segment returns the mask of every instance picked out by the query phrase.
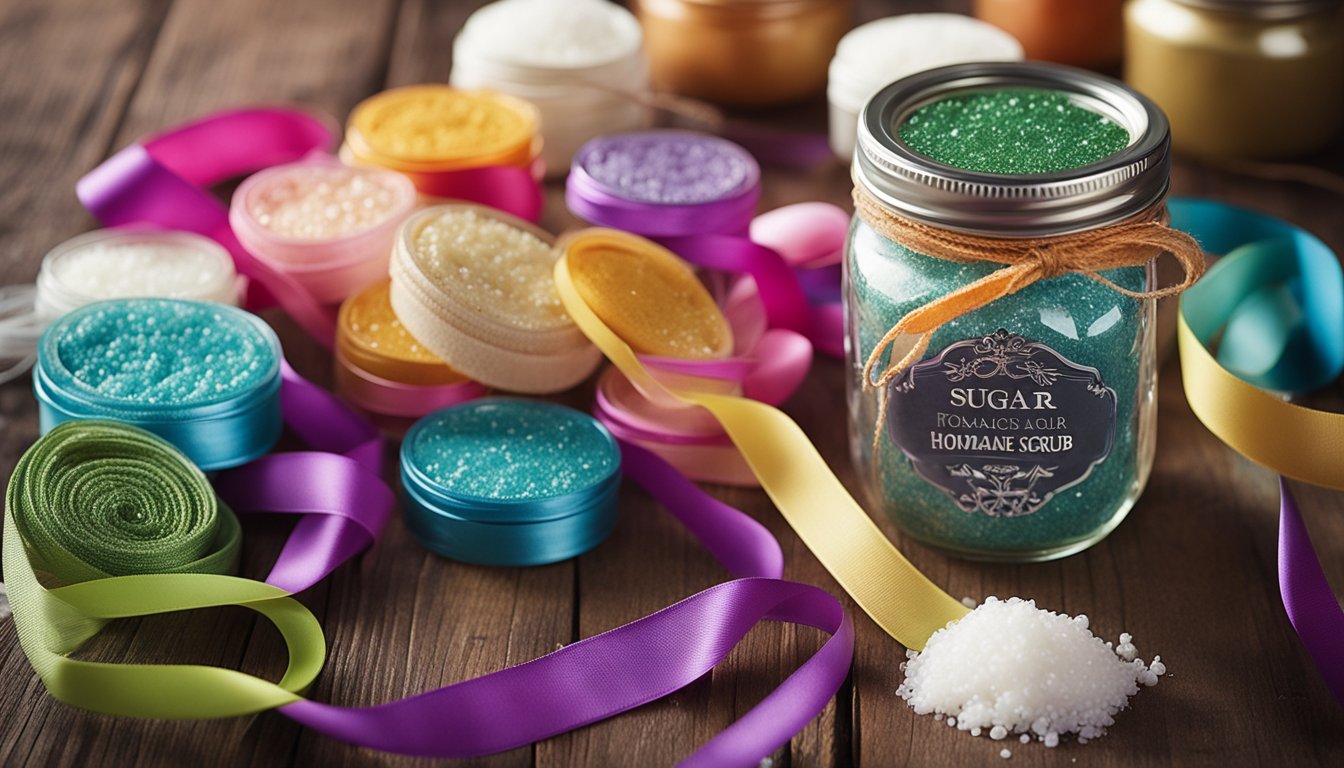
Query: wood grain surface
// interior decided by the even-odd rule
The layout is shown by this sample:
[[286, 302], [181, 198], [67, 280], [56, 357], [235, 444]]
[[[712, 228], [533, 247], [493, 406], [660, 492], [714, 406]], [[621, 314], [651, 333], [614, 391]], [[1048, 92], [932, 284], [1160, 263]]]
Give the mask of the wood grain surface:
[[[1087, 552], [1053, 563], [1020, 566], [967, 564], [904, 539], [884, 520], [878, 521], [914, 563], [955, 596], [1028, 595], [1047, 608], [1090, 615], [1094, 630], [1108, 638], [1131, 631], [1145, 657], [1160, 652], [1172, 673], [1137, 697], [1105, 738], [1082, 747], [1070, 741], [1054, 750], [1011, 743], [1013, 764], [1120, 766], [1344, 765], [1344, 717], [1302, 651], [1279, 603], [1275, 578], [1276, 489], [1274, 476], [1233, 454], [1203, 429], [1186, 406], [1175, 364], [1162, 369], [1157, 462], [1147, 491], [1122, 527]], [[390, 85], [447, 81], [453, 36], [479, 0], [0, 0], [0, 285], [30, 281], [49, 247], [94, 225], [73, 197], [74, 181], [109, 153], [149, 131], [223, 107], [252, 103], [302, 103], [342, 117], [359, 99]], [[597, 550], [570, 562], [534, 569], [476, 568], [429, 555], [395, 519], [377, 547], [302, 596], [326, 629], [331, 658], [310, 696], [347, 707], [388, 701], [518, 663], [656, 610], [726, 578], [711, 558], [639, 489], [626, 488], [617, 532]], [[379, 754], [308, 733], [273, 712], [226, 721], [166, 722], [117, 719], [77, 711], [50, 700], [26, 663], [10, 621], [0, 621], [0, 765], [421, 765], [429, 761]], [[816, 630], [774, 624], [757, 627], [719, 669], [672, 697], [580, 731], [472, 763], [493, 766], [671, 765], [751, 707], [825, 640]], [[772, 759], [775, 766], [999, 765], [1000, 746], [915, 715], [895, 696], [903, 650], [850, 604], [858, 634], [852, 678], [827, 710]], [[275, 678], [284, 666], [283, 646], [275, 632], [239, 608], [116, 623], [80, 653], [95, 660], [213, 663]], [[1174, 191], [1252, 205], [1306, 227], [1344, 253], [1344, 199], [1309, 187], [1255, 179], [1180, 161]], [[847, 486], [858, 490], [847, 455], [841, 363], [823, 358], [787, 406]], [[1344, 593], [1344, 496], [1299, 486], [1304, 514], [1336, 593]], [[765, 522], [785, 547], [787, 577], [842, 593], [758, 491], [713, 487], [712, 492]], [[848, 205], [849, 173], [839, 162], [810, 172], [766, 171], [762, 209], [815, 198]], [[37, 436], [36, 406], [25, 379], [0, 388], [0, 477]], [[284, 317], [269, 313], [296, 368], [321, 383], [330, 383], [330, 360]], [[283, 524], [248, 524], [244, 573], [264, 575], [288, 531]], [[745, 118], [817, 132], [825, 130], [825, 105], [820, 101]], [[968, 2], [860, 1], [856, 21], [907, 11], [967, 10]], [[577, 225], [552, 186], [543, 224], [555, 232]], [[1312, 162], [1344, 173], [1343, 142]], [[560, 400], [586, 409], [592, 388], [585, 385]], [[1344, 405], [1338, 387], [1313, 401], [1324, 408]]]

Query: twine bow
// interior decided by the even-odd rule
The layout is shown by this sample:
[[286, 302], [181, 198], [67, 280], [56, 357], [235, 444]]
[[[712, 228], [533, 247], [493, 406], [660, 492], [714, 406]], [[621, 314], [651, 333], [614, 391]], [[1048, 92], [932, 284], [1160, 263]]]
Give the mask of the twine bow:
[[[1178, 294], [1192, 285], [1205, 271], [1203, 250], [1191, 236], [1152, 218], [1134, 219], [1106, 227], [1065, 235], [1031, 239], [992, 238], [945, 230], [894, 215], [864, 190], [856, 186], [853, 195], [857, 215], [875, 232], [918, 253], [958, 263], [991, 262], [1005, 266], [907, 313], [887, 332], [870, 353], [863, 368], [864, 389], [877, 388], [880, 396], [873, 447], [878, 445], [886, 417], [885, 396], [889, 384], [925, 354], [936, 331], [949, 322], [1042, 280], [1070, 273], [1082, 274], [1134, 300], [1157, 299]], [[1180, 264], [1185, 275], [1181, 283], [1149, 291], [1131, 291], [1098, 274], [1102, 270], [1139, 266], [1164, 253], [1170, 253]], [[889, 361], [875, 378], [874, 373], [895, 341], [904, 335], [918, 335], [914, 346], [899, 360]]]

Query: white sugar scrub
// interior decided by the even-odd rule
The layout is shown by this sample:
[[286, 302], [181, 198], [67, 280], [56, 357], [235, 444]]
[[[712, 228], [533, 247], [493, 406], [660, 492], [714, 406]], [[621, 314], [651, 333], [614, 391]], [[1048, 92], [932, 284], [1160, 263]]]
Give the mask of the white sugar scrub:
[[237, 302], [237, 277], [230, 254], [212, 240], [189, 232], [145, 230], [97, 230], [61, 243], [45, 257], [37, 281], [36, 311], [43, 317], [53, 318], [94, 301], [133, 297], [159, 297], [211, 301], [233, 304]]
[[500, 0], [485, 6], [470, 16], [464, 27], [460, 45], [488, 47], [489, 58], [509, 63], [550, 68], [573, 68], [607, 64], [638, 52], [642, 38], [638, 23], [628, 11], [606, 0]]
[[827, 96], [830, 106], [830, 142], [833, 150], [842, 160], [851, 160], [854, 151], [858, 116], [868, 99], [887, 84], [922, 71], [953, 64], [986, 61], [1021, 61], [1024, 48], [1010, 34], [988, 23], [961, 14], [929, 13], [925, 14], [905, 14], [879, 19], [855, 28], [842, 38], [829, 67]]
[[[995, 742], [1015, 737], [1024, 744], [1034, 739], [1053, 749], [1064, 735], [1075, 735], [1081, 745], [1102, 735], [1141, 687], [1155, 685], [1167, 669], [1157, 655], [1149, 665], [1139, 657], [1131, 635], [1121, 633], [1118, 644], [1107, 643], [1090, 632], [1087, 615], [1070, 616], [1038, 608], [1033, 600], [990, 598], [955, 623], [932, 634], [922, 652], [907, 651], [907, 660], [902, 666], [906, 677], [896, 692], [919, 714], [931, 714], [974, 736], [986, 735]], [[1001, 756], [1012, 756], [1006, 747]]]
[[651, 124], [651, 111], [638, 100], [650, 90], [648, 68], [644, 57], [642, 29], [632, 13], [609, 0], [497, 0], [473, 12], [454, 41], [450, 84], [458, 88], [495, 90], [527, 100], [539, 110], [543, 138], [541, 157], [548, 175], [564, 176], [574, 153], [584, 142], [598, 135], [639, 129]]
[[351, 168], [339, 165], [295, 164], [267, 178], [265, 183], [255, 186], [245, 203], [257, 224], [278, 235], [295, 239], [324, 240], [364, 232], [397, 217], [403, 217], [409, 213], [413, 192], [406, 188], [403, 176], [378, 170]]

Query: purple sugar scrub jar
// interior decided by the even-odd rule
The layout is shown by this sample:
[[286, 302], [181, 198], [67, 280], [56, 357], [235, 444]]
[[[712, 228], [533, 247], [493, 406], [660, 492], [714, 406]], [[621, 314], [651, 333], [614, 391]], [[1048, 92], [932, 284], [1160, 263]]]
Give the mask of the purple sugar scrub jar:
[[566, 203], [573, 213], [591, 224], [614, 228], [653, 238], [716, 234], [746, 236], [760, 196], [760, 168], [752, 155], [739, 145], [715, 136], [687, 131], [646, 131], [603, 136], [587, 142], [575, 155], [566, 187]]

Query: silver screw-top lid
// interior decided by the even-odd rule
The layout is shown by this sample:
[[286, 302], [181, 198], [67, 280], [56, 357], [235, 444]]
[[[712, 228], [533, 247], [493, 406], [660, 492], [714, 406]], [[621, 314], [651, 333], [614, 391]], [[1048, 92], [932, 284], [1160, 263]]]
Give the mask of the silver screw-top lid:
[[[1035, 62], [957, 64], [920, 73], [889, 84], [870, 99], [862, 112], [852, 173], [856, 184], [898, 215], [946, 229], [1000, 237], [1031, 237], [1064, 234], [1116, 223], [1140, 213], [1161, 201], [1169, 189], [1170, 133], [1166, 117], [1154, 103], [1116, 80], [1075, 68]], [[1003, 88], [1034, 88], [1066, 93], [1077, 105], [1107, 117], [1128, 131], [1131, 143], [1116, 153], [1090, 165], [1052, 173], [1011, 175], [971, 171], [946, 165], [911, 149], [899, 137], [899, 127], [918, 108], [959, 93]]]

